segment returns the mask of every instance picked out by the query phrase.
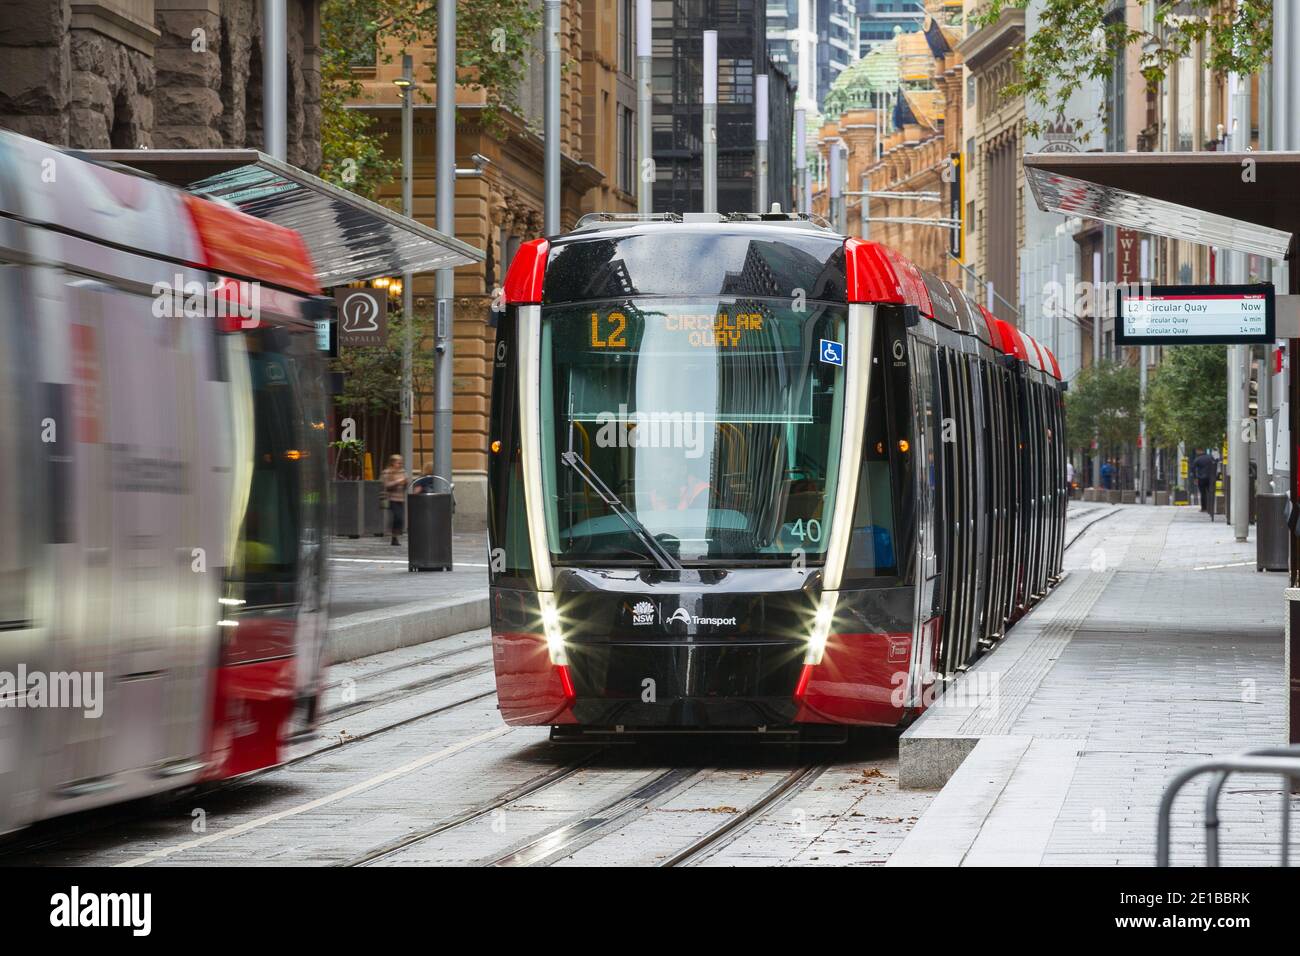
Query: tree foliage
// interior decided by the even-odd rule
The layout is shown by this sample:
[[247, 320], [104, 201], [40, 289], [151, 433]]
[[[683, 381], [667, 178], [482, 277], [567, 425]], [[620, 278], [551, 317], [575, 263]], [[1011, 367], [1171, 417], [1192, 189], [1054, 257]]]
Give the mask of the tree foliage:
[[1066, 397], [1067, 432], [1076, 443], [1086, 446], [1095, 434], [1103, 448], [1135, 442], [1139, 434], [1140, 386], [1138, 369], [1103, 360], [1100, 365], [1084, 369], [1076, 376]]
[[[388, 316], [386, 344], [382, 346], [342, 348], [335, 367], [345, 373], [342, 391], [335, 400], [359, 415], [370, 415], [400, 411], [400, 391], [402, 372], [405, 319], [399, 311]], [[433, 331], [433, 320], [427, 313], [415, 313], [412, 337], [417, 347], [413, 351], [412, 375], [418, 391], [419, 382], [431, 382], [434, 369], [434, 356], [431, 350], [419, 348], [420, 343], [430, 339]]]
[[[437, 43], [437, 0], [325, 0], [321, 7], [322, 59], [322, 178], [371, 198], [395, 176], [397, 164], [384, 156], [382, 137], [373, 131], [375, 120], [361, 111], [346, 109], [347, 100], [359, 97], [364, 89], [352, 70], [356, 65], [393, 62], [404, 51], [423, 43]], [[540, 13], [529, 0], [459, 0], [457, 7], [457, 60], [459, 85], [485, 92], [486, 104], [481, 116], [485, 129], [500, 135], [504, 129], [504, 112], [509, 109], [530, 58], [536, 55], [533, 40], [542, 23]], [[435, 62], [423, 76], [416, 76], [420, 96], [429, 101], [428, 86], [434, 82]]]
[[[1109, 0], [1045, 0], [1038, 11], [1038, 24], [1014, 53], [1020, 78], [1003, 89], [1004, 95], [1024, 98], [1054, 118], [1051, 125], [1069, 125], [1082, 134], [1084, 119], [1066, 117], [1070, 96], [1086, 82], [1108, 78], [1120, 54], [1135, 46], [1140, 52], [1138, 65], [1150, 91], [1167, 77], [1171, 66], [1203, 42], [1205, 49], [1205, 69], [1215, 73], [1255, 74], [1270, 59], [1272, 44], [1272, 0], [1237, 0], [1236, 4], [1219, 0], [1157, 0], [1151, 29], [1132, 28], [1122, 19], [1110, 15], [1115, 8], [1125, 9]], [[1030, 0], [990, 0], [983, 12], [972, 17], [973, 27], [993, 25], [1006, 9], [1027, 7]], [[1047, 123], [1030, 121], [1025, 124], [1030, 135], [1039, 135]], [[1098, 112], [1104, 121], [1106, 103], [1101, 104]]]
[[1220, 447], [1225, 436], [1227, 408], [1227, 350], [1225, 346], [1180, 346], [1166, 350], [1162, 364], [1155, 369], [1149, 384], [1145, 411], [1149, 435], [1154, 444], [1172, 447], [1183, 441], [1189, 450], [1196, 447]]

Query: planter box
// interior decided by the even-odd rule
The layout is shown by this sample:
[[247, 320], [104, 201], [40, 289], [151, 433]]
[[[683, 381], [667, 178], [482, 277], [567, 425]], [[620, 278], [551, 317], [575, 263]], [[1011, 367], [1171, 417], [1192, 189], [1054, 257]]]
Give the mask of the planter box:
[[376, 480], [335, 480], [330, 483], [330, 504], [331, 526], [335, 535], [357, 538], [367, 534], [382, 535], [384, 531], [382, 511], [379, 498], [383, 484]]
[[1166, 491], [1158, 491], [1154, 493], [1154, 502], [1156, 506], [1169, 505], [1169, 493]]
[[1135, 504], [1137, 500], [1136, 490], [1122, 490], [1120, 493], [1121, 499], [1120, 497], [1121, 503], [1128, 504]]
[[1122, 496], [1120, 490], [1103, 490], [1106, 502], [1110, 504], [1120, 504], [1122, 500]]

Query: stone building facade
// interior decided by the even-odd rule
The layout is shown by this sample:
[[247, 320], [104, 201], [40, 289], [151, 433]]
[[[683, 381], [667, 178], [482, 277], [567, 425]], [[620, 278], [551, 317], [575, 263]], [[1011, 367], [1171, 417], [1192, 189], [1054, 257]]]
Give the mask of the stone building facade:
[[[56, 145], [77, 148], [261, 148], [261, 4], [256, 0], [5, 0], [0, 6], [0, 126]], [[288, 52], [288, 161], [313, 173], [320, 166], [319, 0], [287, 0]]]
[[[825, 118], [816, 138], [816, 166], [824, 181], [831, 143], [842, 141], [848, 148], [846, 190], [937, 195], [940, 200], [875, 197], [867, 202], [866, 234], [870, 239], [884, 243], [933, 274], [959, 282], [959, 267], [950, 254], [951, 230], [935, 225], [883, 221], [896, 218], [947, 219], [951, 214], [950, 198], [956, 186], [956, 174], [950, 158], [962, 148], [962, 107], [961, 60], [955, 49], [961, 38], [960, 11], [952, 3], [930, 0], [922, 31], [915, 33], [896, 33], [893, 39], [879, 44], [841, 74], [827, 97]], [[846, 234], [863, 236], [863, 197], [846, 197]], [[829, 186], [823, 182], [813, 191], [813, 213], [829, 215]]]
[[[1025, 181], [1022, 160], [1025, 149], [1026, 108], [1024, 98], [1007, 96], [1003, 90], [1016, 79], [1015, 51], [1025, 38], [1025, 9], [1007, 6], [996, 22], [970, 33], [958, 47], [966, 67], [968, 98], [966, 117], [966, 261], [979, 278], [981, 301], [987, 298], [988, 282], [996, 292], [989, 307], [998, 317], [1019, 325], [1020, 282], [1019, 251], [1025, 243]], [[974, 12], [984, 5], [967, 2]]]
[[[543, 236], [543, 41], [539, 31], [512, 109], [503, 114], [504, 130], [491, 130], [483, 122], [484, 93], [461, 84], [457, 89], [456, 167], [471, 170], [475, 153], [488, 159], [482, 177], [458, 177], [455, 201], [455, 237], [485, 251], [485, 261], [455, 271], [453, 464], [457, 528], [481, 527], [485, 519], [489, 407], [495, 327], [490, 306], [520, 243]], [[561, 95], [561, 230], [568, 230], [587, 212], [635, 212], [635, 59], [630, 41], [635, 28], [633, 0], [564, 0], [561, 21], [562, 84]], [[435, 102], [436, 50], [431, 39], [410, 50], [415, 80], [424, 93], [414, 98], [414, 218], [436, 226]], [[401, 75], [401, 51], [393, 46], [371, 66], [354, 67], [364, 94], [350, 105], [375, 117], [390, 158], [400, 158], [400, 98], [393, 81]], [[433, 458], [433, 381], [416, 381], [412, 466], [419, 469]], [[417, 313], [435, 309], [435, 274], [414, 276], [414, 302]], [[380, 200], [400, 209], [400, 181], [381, 190]], [[384, 446], [374, 460], [397, 448]]]

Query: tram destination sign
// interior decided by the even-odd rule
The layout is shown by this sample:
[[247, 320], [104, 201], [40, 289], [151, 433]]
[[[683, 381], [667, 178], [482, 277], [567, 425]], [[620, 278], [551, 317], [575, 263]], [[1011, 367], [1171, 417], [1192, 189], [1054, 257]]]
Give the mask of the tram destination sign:
[[1275, 338], [1275, 295], [1272, 283], [1242, 285], [1177, 285], [1167, 286], [1121, 285], [1117, 290], [1117, 342], [1122, 345], [1235, 344], [1270, 344]]

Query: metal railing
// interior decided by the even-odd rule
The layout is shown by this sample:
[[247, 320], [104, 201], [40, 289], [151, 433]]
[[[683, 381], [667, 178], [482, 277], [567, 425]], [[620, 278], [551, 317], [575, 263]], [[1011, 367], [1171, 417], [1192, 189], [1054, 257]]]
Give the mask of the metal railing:
[[1170, 834], [1172, 805], [1179, 791], [1191, 780], [1206, 774], [1213, 774], [1205, 798], [1205, 812], [1206, 866], [1216, 867], [1220, 865], [1219, 840], [1220, 820], [1218, 806], [1222, 791], [1229, 777], [1238, 773], [1275, 773], [1281, 775], [1281, 867], [1289, 867], [1289, 831], [1293, 785], [1300, 777], [1300, 746], [1255, 750], [1229, 758], [1209, 761], [1186, 768], [1175, 776], [1166, 787], [1160, 803], [1157, 825], [1157, 866], [1170, 867]]

